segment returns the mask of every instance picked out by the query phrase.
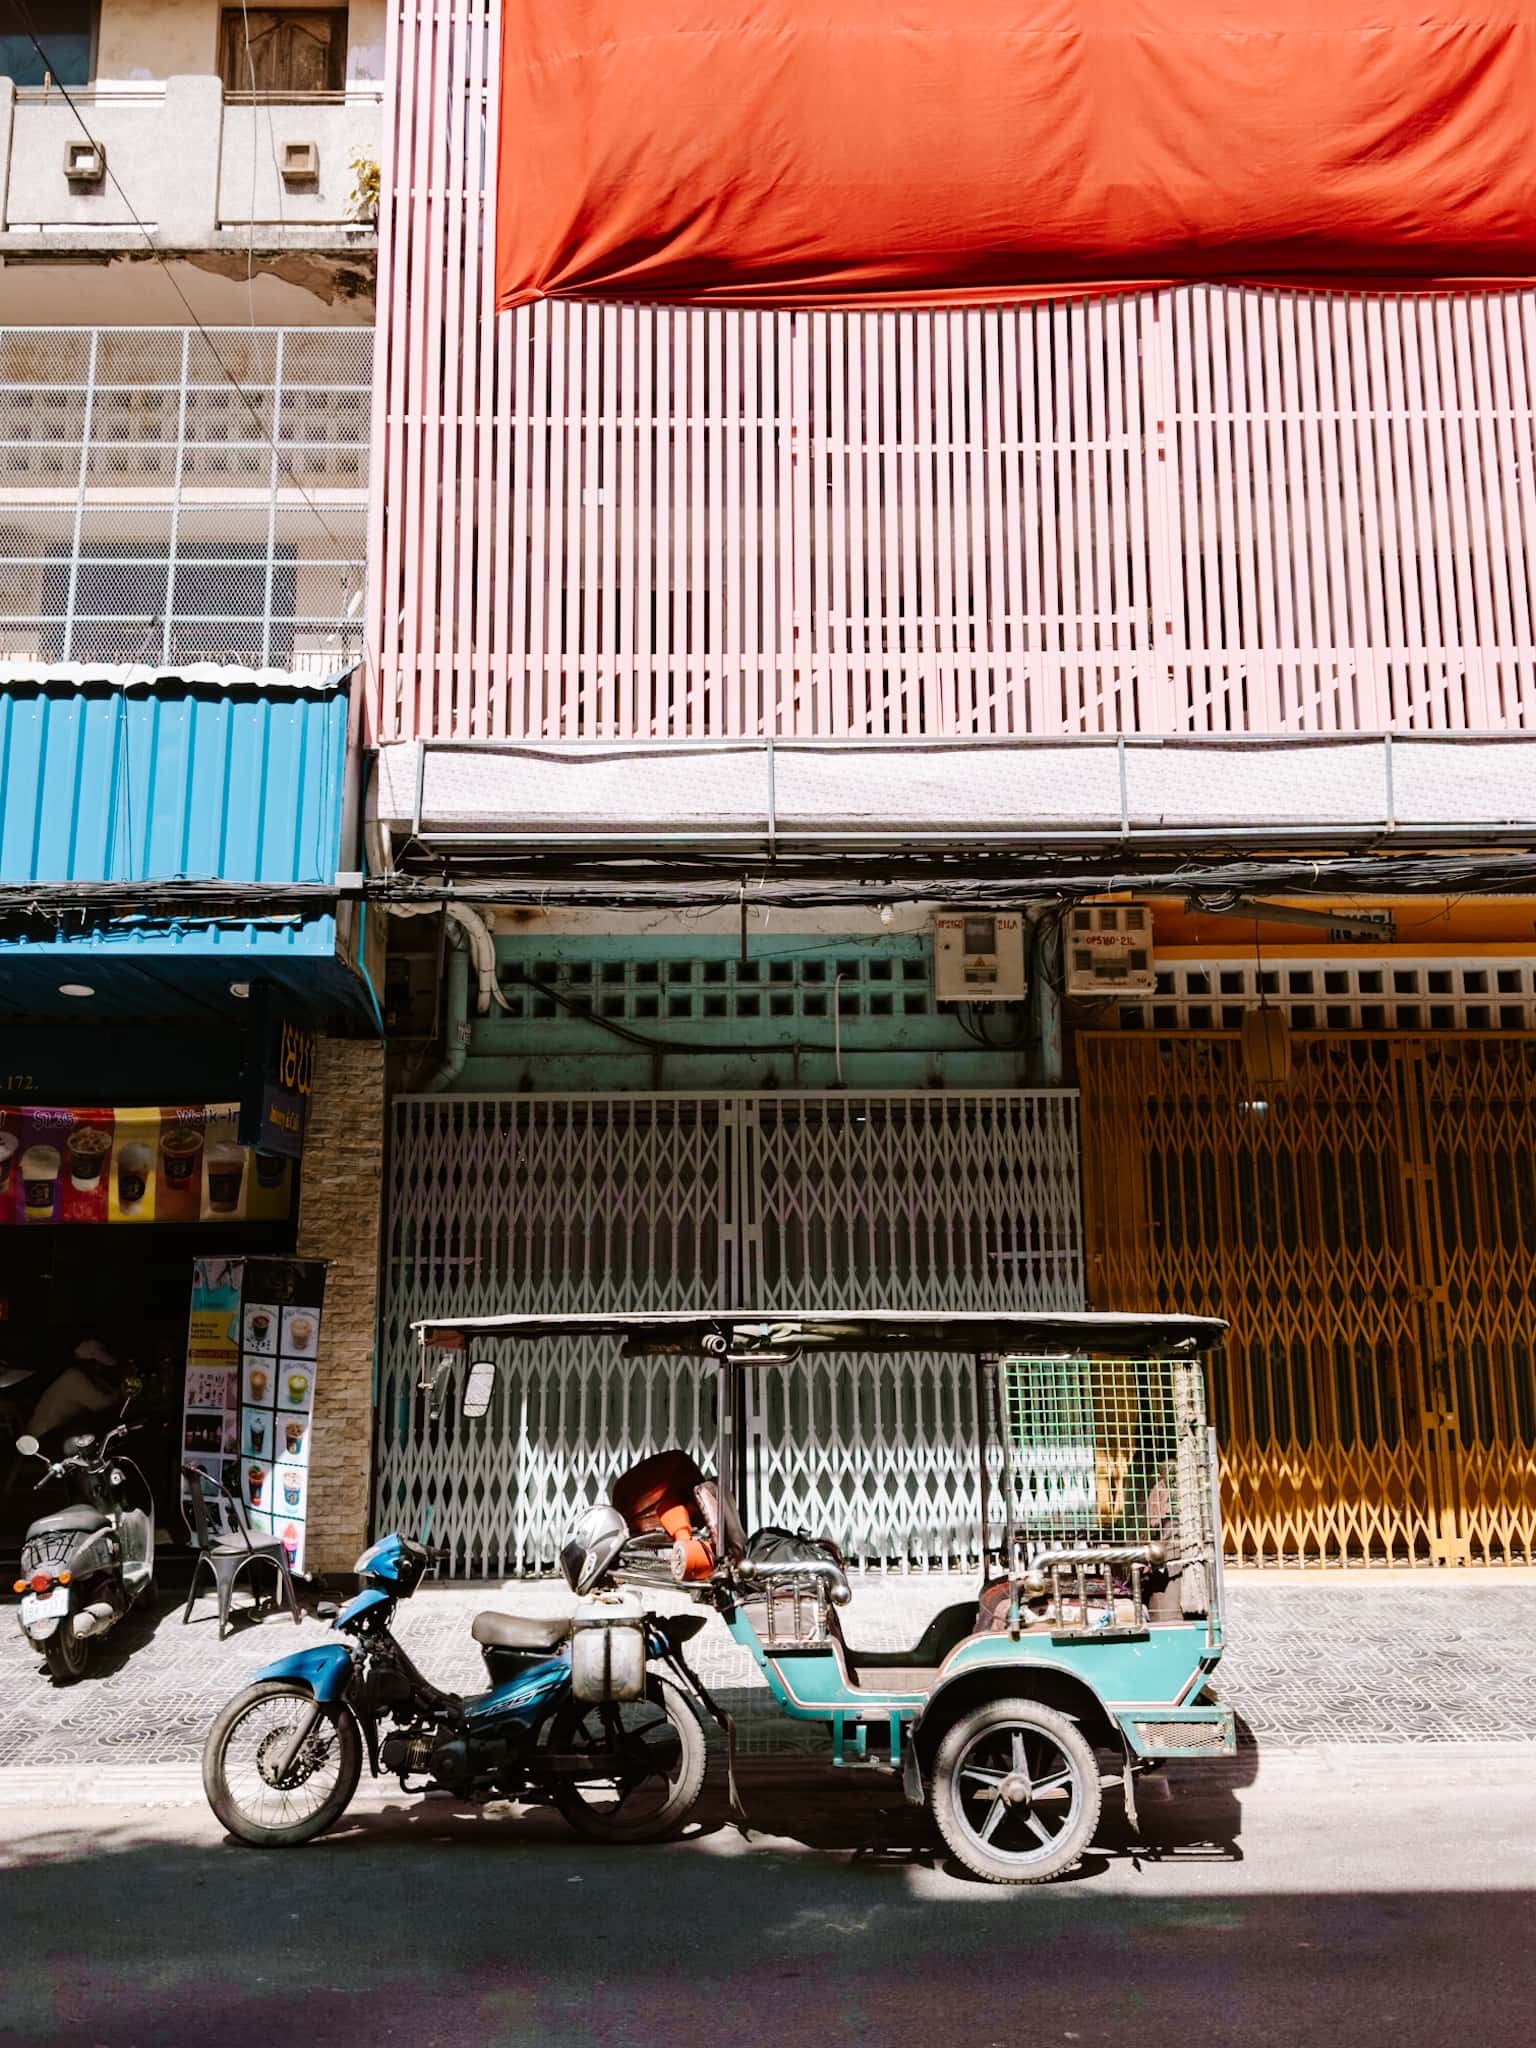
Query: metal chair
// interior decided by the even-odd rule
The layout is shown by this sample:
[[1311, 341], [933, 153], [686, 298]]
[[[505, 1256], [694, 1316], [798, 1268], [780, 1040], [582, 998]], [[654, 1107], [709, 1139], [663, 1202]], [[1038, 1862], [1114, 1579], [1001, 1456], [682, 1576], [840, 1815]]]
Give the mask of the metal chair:
[[[226, 1635], [233, 1589], [241, 1572], [254, 1563], [270, 1564], [278, 1576], [278, 1594], [287, 1601], [297, 1626], [302, 1616], [285, 1548], [278, 1537], [252, 1534], [241, 1497], [212, 1474], [185, 1463], [181, 1466], [184, 1505], [189, 1509], [198, 1550], [182, 1624], [191, 1621], [201, 1570], [206, 1563], [213, 1574], [218, 1601], [219, 1641]], [[234, 1533], [214, 1529], [208, 1510], [210, 1491], [219, 1497], [234, 1524]], [[260, 1610], [261, 1599], [253, 1594], [253, 1611]]]

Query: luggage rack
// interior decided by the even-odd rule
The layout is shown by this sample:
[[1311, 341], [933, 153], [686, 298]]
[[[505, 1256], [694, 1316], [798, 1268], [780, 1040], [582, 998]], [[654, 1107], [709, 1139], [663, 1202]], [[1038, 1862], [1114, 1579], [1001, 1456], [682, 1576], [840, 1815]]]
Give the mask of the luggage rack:
[[757, 1570], [747, 1567], [740, 1573], [746, 1605], [762, 1612], [762, 1624], [758, 1632], [766, 1648], [788, 1650], [820, 1650], [829, 1646], [833, 1638], [832, 1607], [846, 1604], [850, 1596], [846, 1578], [838, 1568], [820, 1564], [785, 1564]]
[[[1145, 1598], [1145, 1574], [1167, 1564], [1167, 1551], [1161, 1544], [1134, 1546], [1087, 1546], [1039, 1551], [1030, 1558], [1021, 1584], [1024, 1596], [1048, 1593], [1048, 1617], [1054, 1640], [1135, 1638], [1147, 1634], [1149, 1619]], [[1129, 1614], [1125, 1617], [1114, 1583], [1117, 1566], [1129, 1579]]]

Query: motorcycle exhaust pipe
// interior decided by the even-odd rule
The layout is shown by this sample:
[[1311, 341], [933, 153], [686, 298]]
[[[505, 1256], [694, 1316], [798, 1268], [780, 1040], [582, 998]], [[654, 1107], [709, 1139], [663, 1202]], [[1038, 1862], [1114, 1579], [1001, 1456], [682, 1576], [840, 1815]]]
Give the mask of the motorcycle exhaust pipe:
[[116, 1612], [108, 1602], [97, 1602], [76, 1612], [73, 1618], [75, 1635], [82, 1638], [101, 1633], [110, 1628], [116, 1618]]

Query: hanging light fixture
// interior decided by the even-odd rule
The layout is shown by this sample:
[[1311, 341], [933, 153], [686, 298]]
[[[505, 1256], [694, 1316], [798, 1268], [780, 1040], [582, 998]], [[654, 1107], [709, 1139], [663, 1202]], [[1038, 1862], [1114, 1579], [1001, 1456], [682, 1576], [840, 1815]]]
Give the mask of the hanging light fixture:
[[1292, 1051], [1288, 1021], [1282, 1009], [1270, 1006], [1264, 986], [1258, 923], [1255, 919], [1254, 934], [1258, 1007], [1244, 1012], [1240, 1033], [1242, 1058], [1249, 1085], [1256, 1097], [1262, 1098], [1270, 1091], [1289, 1082], [1292, 1069]]

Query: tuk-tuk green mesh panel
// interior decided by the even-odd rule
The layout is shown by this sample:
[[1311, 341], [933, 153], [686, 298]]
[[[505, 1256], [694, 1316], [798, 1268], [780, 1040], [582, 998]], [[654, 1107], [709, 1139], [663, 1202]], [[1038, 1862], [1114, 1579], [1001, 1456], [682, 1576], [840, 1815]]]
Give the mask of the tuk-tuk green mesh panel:
[[1026, 1551], [1064, 1544], [1167, 1544], [1173, 1556], [1203, 1555], [1209, 1536], [1204, 1388], [1201, 1367], [1193, 1361], [1016, 1360], [1002, 1366], [1004, 1418], [1011, 1472], [1014, 1533]]

